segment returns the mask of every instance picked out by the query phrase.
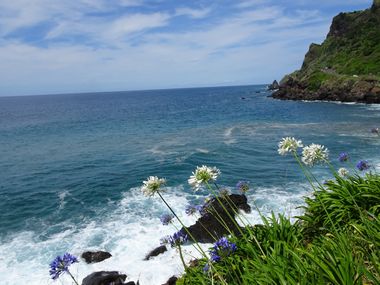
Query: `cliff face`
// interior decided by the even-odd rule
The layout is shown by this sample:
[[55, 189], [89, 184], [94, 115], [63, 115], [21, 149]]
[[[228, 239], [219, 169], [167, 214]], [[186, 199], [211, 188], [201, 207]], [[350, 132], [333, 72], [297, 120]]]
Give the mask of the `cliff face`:
[[374, 0], [372, 7], [366, 10], [349, 13], [341, 13], [334, 18], [326, 39], [321, 45], [311, 44], [300, 70], [284, 77], [281, 81], [279, 90], [272, 94], [273, 98], [299, 100], [323, 100], [380, 103], [380, 0]]

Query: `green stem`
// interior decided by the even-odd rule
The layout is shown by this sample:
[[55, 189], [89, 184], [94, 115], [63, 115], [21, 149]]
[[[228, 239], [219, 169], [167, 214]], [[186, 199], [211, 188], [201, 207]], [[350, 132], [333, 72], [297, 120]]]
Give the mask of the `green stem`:
[[201, 253], [207, 260], [207, 256], [206, 254], [203, 250], [199, 245], [198, 243], [191, 234], [181, 220], [174, 211], [171, 207], [166, 201], [163, 197], [160, 192], [157, 192], [157, 193], [161, 199], [168, 208], [176, 218], [187, 233], [190, 237], [195, 243], [198, 246], [195, 246], [195, 247], [199, 253]]
[[67, 272], [73, 280], [74, 281], [76, 285], [79, 285], [75, 278], [73, 276], [68, 269]]
[[[298, 156], [296, 152], [293, 152], [294, 156], [301, 168], [301, 169], [309, 182], [311, 185], [314, 191], [318, 191], [317, 190], [313, 184], [310, 177], [308, 176], [306, 171], [303, 166], [303, 165]], [[328, 211], [324, 203], [319, 197], [318, 195], [315, 196], [319, 198], [317, 198], [320, 202], [331, 224], [335, 233], [337, 233], [337, 230], [335, 224], [332, 220]], [[322, 186], [311, 172], [310, 170], [308, 171], [317, 183], [318, 183], [320, 188], [324, 189], [324, 187]]]
[[185, 261], [184, 260], [184, 259], [181, 246], [179, 243], [178, 247], [180, 256], [180, 258], [184, 267], [185, 273], [187, 268]]
[[231, 215], [222, 202], [216, 192], [212, 189], [211, 185], [207, 182], [205, 182], [206, 185], [215, 197], [227, 215], [228, 217], [231, 221], [234, 224], [241, 234], [243, 237], [243, 232], [240, 227], [237, 223], [234, 217], [231, 216]]

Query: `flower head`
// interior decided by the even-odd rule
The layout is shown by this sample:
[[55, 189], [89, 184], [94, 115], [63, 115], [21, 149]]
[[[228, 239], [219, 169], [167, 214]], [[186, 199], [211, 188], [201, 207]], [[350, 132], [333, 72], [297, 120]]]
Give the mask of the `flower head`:
[[221, 197], [225, 197], [224, 198], [229, 196], [230, 195], [230, 191], [228, 189], [224, 188], [220, 190], [219, 194]]
[[348, 176], [349, 172], [346, 168], [340, 168], [338, 171], [338, 173], [340, 177], [344, 177]]
[[168, 242], [170, 243], [172, 247], [175, 247], [183, 244], [187, 242], [188, 240], [188, 235], [182, 230], [179, 231], [173, 234], [173, 236], [171, 236], [168, 238]]
[[288, 153], [295, 152], [296, 152], [299, 147], [303, 147], [302, 141], [301, 140], [297, 140], [293, 137], [286, 137], [281, 140], [278, 145], [278, 152], [280, 155], [284, 155]]
[[311, 145], [304, 147], [302, 153], [302, 161], [307, 165], [312, 166], [320, 162], [324, 162], [328, 160], [328, 149], [321, 145], [317, 144], [311, 144]]
[[220, 170], [215, 167], [209, 167], [204, 165], [196, 168], [195, 173], [194, 171], [188, 180], [188, 183], [193, 187], [195, 191], [199, 190], [202, 184], [211, 181], [216, 181], [216, 180], [221, 173]]
[[233, 253], [237, 250], [237, 248], [236, 244], [229, 242], [227, 238], [223, 237], [222, 238], [218, 240], [210, 251], [210, 260], [213, 262], [218, 262], [224, 257], [226, 257]]
[[339, 154], [339, 156], [338, 160], [341, 162], [345, 162], [349, 160], [349, 156], [348, 153], [344, 152], [343, 152]]
[[237, 190], [241, 192], [243, 194], [245, 194], [249, 189], [249, 182], [247, 181], [239, 181], [236, 185]]
[[358, 162], [356, 166], [359, 169], [357, 170], [363, 171], [368, 170], [370, 167], [370, 163], [369, 165], [368, 161], [364, 160], [362, 160]]
[[62, 256], [57, 256], [50, 264], [50, 268], [49, 273], [52, 279], [55, 280], [62, 274], [66, 272], [69, 272], [69, 266], [74, 263], [77, 263], [78, 261], [77, 257], [74, 256], [68, 253], [66, 253]]
[[163, 214], [160, 218], [160, 220], [163, 225], [167, 225], [172, 222], [172, 221], [174, 217], [172, 214]]
[[209, 263], [206, 263], [204, 267], [203, 266], [203, 271], [206, 273], [209, 271], [210, 267]]
[[147, 196], [154, 196], [155, 193], [159, 192], [160, 189], [162, 185], [164, 185], [166, 182], [167, 181], [163, 178], [159, 178], [156, 176], [151, 176], [145, 181], [143, 181], [143, 185], [144, 184], [141, 189], [144, 195]]
[[185, 209], [185, 213], [190, 216], [196, 214], [197, 212], [201, 212], [202, 208], [202, 206], [200, 205], [187, 205]]

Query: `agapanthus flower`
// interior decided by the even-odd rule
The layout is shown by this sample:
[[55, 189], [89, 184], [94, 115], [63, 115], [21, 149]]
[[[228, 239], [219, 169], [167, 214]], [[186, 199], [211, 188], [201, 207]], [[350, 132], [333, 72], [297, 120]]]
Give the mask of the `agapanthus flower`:
[[68, 253], [66, 253], [62, 256], [57, 256], [50, 264], [50, 268], [49, 273], [52, 279], [55, 280], [62, 274], [66, 272], [69, 272], [69, 266], [73, 264], [78, 262], [78, 258]]
[[248, 192], [249, 188], [249, 182], [247, 181], [239, 181], [236, 185], [237, 190], [241, 192], [242, 194], [246, 194], [244, 193]]
[[296, 152], [299, 147], [303, 147], [302, 141], [301, 140], [297, 140], [293, 137], [285, 137], [279, 142], [278, 147], [278, 152], [280, 155], [284, 155], [288, 153], [291, 153]]
[[302, 153], [302, 160], [304, 164], [311, 166], [321, 162], [326, 162], [328, 159], [328, 149], [321, 145], [317, 144], [311, 144], [311, 145], [304, 147]]
[[190, 215], [194, 215], [197, 211], [196, 206], [194, 205], [188, 205], [187, 207], [186, 205], [185, 212], [186, 214], [190, 216]]
[[199, 214], [202, 209], [202, 205], [187, 205], [185, 209], [185, 213], [190, 216], [196, 214], [198, 212], [199, 212]]
[[154, 196], [154, 194], [160, 191], [161, 186], [163, 186], [166, 182], [167, 181], [163, 178], [159, 178], [156, 176], [151, 176], [145, 181], [143, 181], [143, 185], [141, 189], [144, 195], [147, 196]]
[[363, 171], [368, 170], [370, 167], [369, 163], [367, 162], [369, 161], [363, 160], [362, 160], [358, 162], [356, 166], [359, 169], [357, 170]]
[[237, 250], [237, 246], [233, 243], [228, 241], [227, 237], [222, 237], [222, 238], [218, 240], [210, 251], [210, 260], [213, 262], [218, 262], [224, 257], [226, 257], [233, 253]]
[[343, 152], [339, 154], [339, 156], [338, 160], [341, 162], [345, 162], [349, 160], [349, 156], [348, 153], [344, 152]]
[[160, 218], [160, 220], [163, 225], [167, 225], [172, 222], [172, 221], [174, 217], [172, 214], [163, 214]]
[[177, 247], [175, 246], [181, 245], [187, 242], [188, 240], [188, 235], [182, 230], [179, 231], [173, 234], [173, 236], [170, 236], [168, 240], [172, 247]]
[[204, 267], [203, 266], [203, 270], [205, 273], [209, 271], [210, 267], [209, 263], [206, 263]]
[[219, 193], [221, 197], [226, 197], [230, 195], [230, 191], [228, 189], [224, 188], [225, 189], [221, 189]]
[[188, 180], [188, 183], [193, 187], [195, 191], [199, 190], [202, 184], [211, 181], [216, 181], [216, 180], [221, 173], [220, 170], [215, 167], [209, 167], [204, 165], [200, 167], [197, 167]]
[[344, 177], [348, 176], [349, 172], [346, 168], [339, 168], [338, 173], [340, 177]]

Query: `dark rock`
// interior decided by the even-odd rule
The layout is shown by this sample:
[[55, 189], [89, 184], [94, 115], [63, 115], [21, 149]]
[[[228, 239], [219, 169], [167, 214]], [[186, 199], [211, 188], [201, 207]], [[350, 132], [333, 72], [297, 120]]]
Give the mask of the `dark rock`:
[[163, 246], [160, 246], [154, 249], [148, 253], [144, 259], [144, 260], [148, 260], [152, 257], [158, 256], [158, 255], [163, 253], [167, 251], [167, 247], [165, 245], [161, 245]]
[[163, 285], [175, 285], [178, 279], [176, 276], [171, 276], [173, 277], [170, 277], [166, 283], [162, 284]]
[[119, 274], [119, 272], [115, 271], [101, 271], [99, 272], [95, 272], [89, 275], [83, 279], [82, 284], [83, 285], [110, 285], [108, 284], [117, 285], [123, 285], [125, 280], [127, 276], [124, 274]]
[[212, 198], [204, 207], [202, 215], [195, 224], [185, 229], [184, 228], [180, 229], [189, 235], [189, 240], [195, 239], [197, 242], [206, 243], [211, 243], [231, 232], [237, 235], [241, 234], [235, 217], [238, 211], [242, 210], [248, 213], [251, 211], [251, 207], [247, 204], [247, 199], [245, 195], [231, 194], [226, 197]]
[[87, 251], [83, 253], [82, 253], [81, 257], [89, 264], [90, 263], [95, 263], [100, 262], [111, 257], [112, 256], [109, 252], [101, 251], [91, 252], [93, 251]]
[[279, 85], [276, 79], [275, 81], [274, 79], [273, 83], [268, 86], [268, 90], [275, 90], [279, 89]]

